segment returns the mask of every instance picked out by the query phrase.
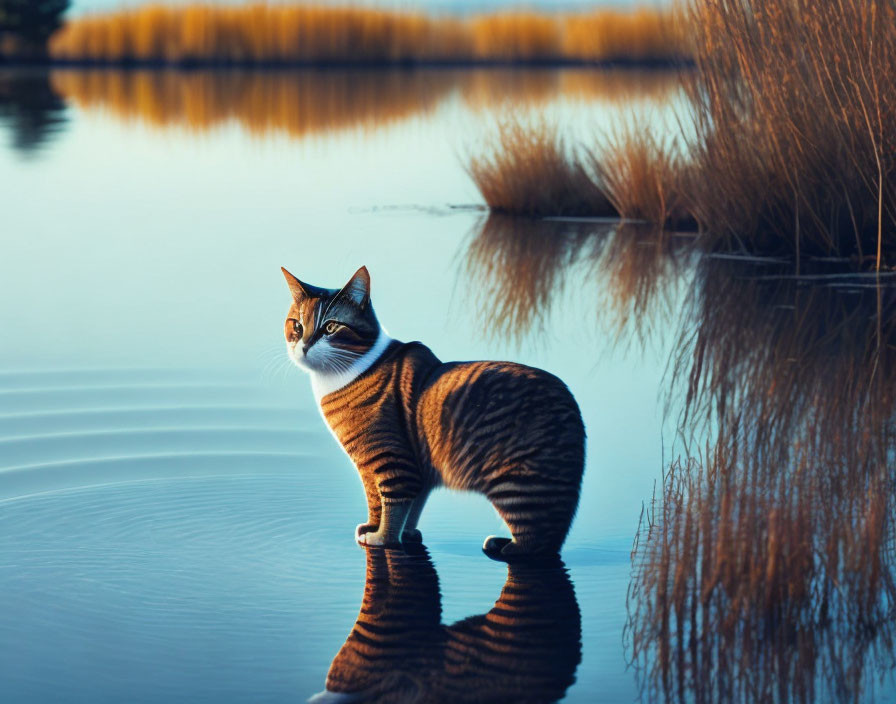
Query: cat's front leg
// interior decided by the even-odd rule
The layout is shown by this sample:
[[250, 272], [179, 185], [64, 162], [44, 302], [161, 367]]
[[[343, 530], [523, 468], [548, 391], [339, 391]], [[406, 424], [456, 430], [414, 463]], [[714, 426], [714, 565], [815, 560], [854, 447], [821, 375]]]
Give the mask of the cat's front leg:
[[362, 536], [369, 532], [375, 532], [380, 528], [382, 509], [382, 500], [379, 491], [372, 477], [364, 481], [364, 485], [368, 507], [368, 522], [357, 525], [355, 532], [355, 538], [357, 542], [362, 543]]
[[357, 535], [357, 539], [360, 544], [371, 546], [385, 546], [400, 545], [402, 541], [402, 533], [409, 514], [413, 505], [413, 499], [383, 501], [379, 525], [376, 530], [369, 530]]

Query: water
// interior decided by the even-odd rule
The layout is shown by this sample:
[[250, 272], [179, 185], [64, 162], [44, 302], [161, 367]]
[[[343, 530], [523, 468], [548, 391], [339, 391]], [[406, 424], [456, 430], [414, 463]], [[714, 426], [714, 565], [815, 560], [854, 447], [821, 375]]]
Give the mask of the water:
[[[111, 72], [0, 75], [0, 178], [3, 218], [0, 378], [0, 673], [4, 702], [302, 701], [324, 688], [328, 669], [357, 619], [369, 568], [373, 585], [403, 579], [420, 601], [420, 623], [400, 624], [427, 682], [443, 681], [442, 642], [458, 633], [457, 621], [491, 611], [506, 585], [519, 584], [547, 624], [580, 624], [580, 633], [552, 627], [524, 638], [512, 666], [529, 673], [545, 652], [561, 652], [546, 679], [570, 703], [662, 698], [648, 671], [626, 668], [646, 650], [632, 650], [632, 635], [659, 617], [653, 601], [627, 602], [643, 563], [629, 558], [645, 505], [660, 497], [669, 462], [687, 449], [678, 423], [686, 400], [675, 367], [689, 368], [694, 329], [716, 339], [761, 328], [708, 316], [700, 300], [733, 301], [723, 312], [771, 298], [770, 310], [791, 312], [803, 300], [799, 281], [774, 290], [738, 287], [743, 271], [729, 275], [690, 252], [687, 238], [574, 224], [487, 220], [462, 162], [502, 114], [548, 114], [583, 138], [635, 111], [663, 125], [678, 107], [679, 95], [666, 77], [578, 72], [440, 73], [122, 74]], [[354, 544], [353, 529], [367, 514], [357, 473], [320, 421], [305, 375], [286, 364], [281, 324], [290, 300], [279, 266], [316, 285], [339, 286], [362, 264], [368, 265], [378, 317], [398, 340], [423, 340], [442, 359], [510, 359], [547, 369], [566, 380], [580, 404], [588, 433], [588, 458], [580, 508], [559, 567], [532, 580], [485, 558], [479, 548], [485, 535], [507, 532], [484, 497], [440, 492], [429, 501], [420, 524], [428, 552], [385, 567]], [[871, 313], [845, 332], [864, 340], [875, 309], [886, 337], [892, 293], [849, 280], [850, 288], [816, 305], [829, 312], [858, 295]], [[766, 367], [745, 354], [717, 366], [730, 371], [736, 399], [747, 398]], [[837, 346], [808, 382], [847, 369], [857, 379], [872, 358]], [[536, 586], [549, 583], [565, 594], [565, 568], [575, 598], [548, 605]], [[691, 436], [713, 440], [725, 423], [715, 416]], [[781, 321], [759, 337], [758, 349], [790, 326]], [[876, 356], [879, 378], [889, 379], [889, 357]], [[381, 670], [401, 674], [402, 666], [381, 657]], [[754, 264], [749, 280], [769, 271]]]

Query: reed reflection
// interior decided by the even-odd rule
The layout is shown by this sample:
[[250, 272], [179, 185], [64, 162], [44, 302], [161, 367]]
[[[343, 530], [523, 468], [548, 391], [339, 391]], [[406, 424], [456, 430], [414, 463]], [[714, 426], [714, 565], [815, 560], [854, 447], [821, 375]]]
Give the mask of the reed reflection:
[[464, 257], [464, 276], [478, 284], [469, 288], [480, 311], [479, 319], [488, 321], [487, 334], [519, 340], [544, 328], [553, 306], [572, 287], [580, 297], [595, 295], [593, 319], [582, 323], [606, 326], [618, 335], [632, 335], [644, 340], [664, 314], [669, 314], [672, 297], [669, 293], [687, 273], [691, 240], [666, 231], [635, 223], [534, 219], [492, 214], [476, 224]]
[[0, 125], [6, 126], [11, 134], [11, 146], [23, 154], [33, 153], [46, 143], [50, 138], [61, 130], [66, 121], [66, 105], [51, 87], [48, 75], [44, 71], [0, 71]]
[[679, 86], [674, 76], [661, 73], [642, 75], [636, 72], [540, 71], [361, 70], [227, 71], [76, 70], [53, 71], [52, 88], [83, 109], [103, 109], [122, 120], [140, 120], [159, 128], [180, 127], [205, 131], [232, 119], [256, 135], [278, 130], [293, 137], [349, 128], [379, 127], [429, 112], [456, 94], [473, 107], [498, 107], [510, 102], [517, 104], [537, 103], [565, 95], [585, 100], [630, 101], [635, 96], [663, 102]]
[[896, 665], [893, 636], [896, 583], [893, 534], [896, 377], [896, 311], [894, 290], [871, 280], [830, 277], [821, 271], [813, 281], [706, 258], [699, 266], [693, 294], [692, 324], [683, 333], [674, 361], [673, 388], [685, 398], [680, 432], [705, 448], [671, 464], [660, 495], [646, 516], [633, 556], [634, 572], [629, 595], [628, 641], [648, 701], [804, 702], [866, 700], [875, 684]]
[[895, 666], [896, 579], [893, 520], [896, 465], [896, 276], [849, 275], [829, 263], [815, 263], [795, 276], [791, 265], [721, 259], [698, 251], [684, 239], [655, 231], [505, 218], [487, 219], [473, 237], [465, 259], [469, 275], [489, 283], [478, 303], [489, 308], [489, 325], [502, 320], [508, 331], [526, 332], [543, 323], [559, 292], [572, 285], [578, 298], [597, 288], [607, 304], [595, 306], [591, 325], [612, 324], [622, 335], [648, 336], [671, 301], [682, 300], [681, 324], [669, 363], [667, 406], [677, 419], [679, 458], [667, 467], [660, 494], [645, 513], [634, 552], [626, 642], [645, 701], [706, 702], [766, 702], [864, 701]]
[[446, 626], [441, 623], [441, 597], [437, 574], [425, 547], [412, 551], [367, 548], [367, 570], [365, 590], [358, 621], [329, 668], [325, 690], [311, 701], [400, 702], [552, 702], [562, 698], [575, 680], [575, 672], [581, 658], [581, 629], [579, 609], [571, 583], [563, 565], [509, 565], [506, 583], [494, 607], [489, 612]]

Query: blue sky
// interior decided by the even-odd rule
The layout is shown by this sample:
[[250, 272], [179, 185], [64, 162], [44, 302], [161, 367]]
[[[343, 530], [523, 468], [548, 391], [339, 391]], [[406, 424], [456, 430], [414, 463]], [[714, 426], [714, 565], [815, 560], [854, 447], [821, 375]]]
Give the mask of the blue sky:
[[[529, 0], [525, 2], [518, 0], [333, 0], [329, 3], [325, 0], [313, 0], [321, 3], [343, 5], [348, 4], [361, 5], [366, 4], [383, 6], [413, 8], [429, 8], [435, 10], [465, 11], [519, 6], [536, 7], [547, 9], [574, 8], [601, 6], [621, 6], [665, 4], [662, 0]], [[76, 14], [93, 9], [107, 9], [130, 5], [144, 4], [147, 0], [72, 0], [72, 11]], [[238, 4], [243, 0], [202, 0], [214, 4]], [[166, 0], [171, 4], [197, 0]], [[272, 0], [271, 4], [276, 4], [277, 0]]]

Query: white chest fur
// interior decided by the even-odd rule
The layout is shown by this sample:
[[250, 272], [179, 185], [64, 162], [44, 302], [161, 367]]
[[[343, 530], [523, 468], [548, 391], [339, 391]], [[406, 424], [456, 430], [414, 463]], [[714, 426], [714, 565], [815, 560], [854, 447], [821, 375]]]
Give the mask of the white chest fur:
[[326, 373], [313, 371], [310, 373], [312, 389], [316, 400], [319, 407], [323, 397], [349, 384], [373, 365], [393, 340], [384, 329], [381, 329], [378, 338], [370, 350], [360, 357], [353, 361], [349, 367], [343, 371]]

